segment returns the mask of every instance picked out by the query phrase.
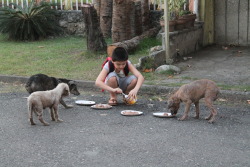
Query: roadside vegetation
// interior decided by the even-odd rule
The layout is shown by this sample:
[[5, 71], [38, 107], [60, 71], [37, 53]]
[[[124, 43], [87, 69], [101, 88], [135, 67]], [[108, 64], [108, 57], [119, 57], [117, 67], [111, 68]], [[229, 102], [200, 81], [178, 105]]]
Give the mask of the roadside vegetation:
[[[29, 42], [25, 42], [11, 41], [6, 38], [2, 35], [0, 35], [0, 46], [1, 50], [0, 55], [0, 73], [4, 75], [30, 76], [34, 74], [41, 73], [49, 75], [49, 76], [62, 77], [70, 79], [83, 80], [87, 80], [94, 81], [99, 73], [101, 69], [101, 65], [107, 56], [106, 52], [93, 53], [87, 51], [87, 46], [86, 39], [82, 37], [72, 36], [64, 37], [60, 37], [43, 40]], [[137, 52], [130, 54], [130, 59], [133, 64], [137, 64], [140, 57], [147, 56], [150, 48], [157, 45], [161, 45], [161, 42], [156, 39], [145, 39], [138, 47]], [[144, 73], [145, 77], [150, 80], [163, 78], [164, 75], [157, 75], [146, 73]], [[107, 39], [106, 41], [109, 45], [111, 43], [111, 39]]]
[[9, 39], [19, 41], [32, 41], [46, 38], [50, 36], [54, 36], [58, 35], [62, 32], [62, 28], [61, 28], [56, 20], [58, 13], [56, 10], [52, 9], [52, 3], [41, 1], [38, 5], [33, 1], [28, 5], [25, 3], [23, 7], [14, 3], [11, 3], [15, 9], [7, 6], [0, 8], [0, 32], [7, 35]]
[[[80, 80], [94, 81], [101, 70], [101, 65], [107, 56], [106, 52], [91, 53], [87, 51], [87, 47], [86, 38], [76, 36], [60, 37], [43, 40], [28, 42], [11, 41], [1, 34], [0, 35], [0, 74], [3, 75], [30, 76], [39, 73], [43, 73], [51, 76], [71, 79]], [[170, 78], [174, 79], [175, 78], [172, 71], [160, 74], [152, 72], [141, 72], [146, 79], [145, 83], [148, 84], [176, 87], [183, 85], [180, 83], [169, 83], [164, 85], [162, 81]], [[149, 54], [149, 48], [162, 44], [160, 40], [150, 38], [142, 41], [135, 52], [130, 55], [130, 59], [133, 64], [137, 64], [140, 58]], [[228, 90], [250, 91], [250, 86], [238, 86], [218, 85], [221, 89]], [[107, 44], [112, 43], [111, 39], [106, 39]], [[195, 78], [181, 78], [184, 79], [195, 80]]]

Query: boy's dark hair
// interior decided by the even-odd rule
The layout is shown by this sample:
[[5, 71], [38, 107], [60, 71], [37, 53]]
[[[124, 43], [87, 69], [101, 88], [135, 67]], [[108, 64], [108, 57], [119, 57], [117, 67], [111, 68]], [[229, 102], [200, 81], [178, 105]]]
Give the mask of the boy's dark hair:
[[118, 61], [127, 61], [128, 59], [128, 52], [122, 47], [118, 47], [116, 48], [115, 48], [112, 54], [112, 61], [115, 61], [113, 62]]

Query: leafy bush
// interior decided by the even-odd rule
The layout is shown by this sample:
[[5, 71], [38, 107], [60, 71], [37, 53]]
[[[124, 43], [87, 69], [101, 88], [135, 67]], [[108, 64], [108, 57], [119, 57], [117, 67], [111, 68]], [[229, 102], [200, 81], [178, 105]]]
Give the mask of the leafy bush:
[[[52, 35], [58, 35], [62, 32], [60, 27], [56, 18], [58, 14], [56, 10], [52, 9], [52, 4], [47, 2], [43, 2], [43, 0], [40, 4], [36, 4], [33, 0], [27, 7], [26, 3], [23, 8], [17, 4], [13, 3], [0, 9], [0, 33], [7, 34], [9, 39], [18, 40], [38, 40], [42, 38], [45, 38]], [[14, 7], [14, 9], [11, 8], [12, 4]]]

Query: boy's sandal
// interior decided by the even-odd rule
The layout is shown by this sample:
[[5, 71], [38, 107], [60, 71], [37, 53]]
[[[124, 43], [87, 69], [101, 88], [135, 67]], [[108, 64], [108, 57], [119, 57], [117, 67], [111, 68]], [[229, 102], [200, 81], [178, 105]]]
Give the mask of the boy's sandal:
[[117, 104], [117, 100], [113, 98], [110, 98], [108, 104], [112, 106], [118, 105]]

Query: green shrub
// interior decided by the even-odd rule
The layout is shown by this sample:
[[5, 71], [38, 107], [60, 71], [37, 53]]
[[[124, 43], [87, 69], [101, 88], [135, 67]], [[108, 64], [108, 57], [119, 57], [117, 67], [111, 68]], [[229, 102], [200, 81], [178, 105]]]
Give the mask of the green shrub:
[[[35, 4], [33, 0], [28, 6], [24, 4], [23, 8], [17, 4], [13, 3], [0, 9], [0, 33], [7, 34], [9, 39], [18, 40], [28, 40], [30, 41], [37, 40], [48, 37], [48, 36], [59, 35], [62, 31], [61, 27], [60, 27], [56, 18], [58, 14], [56, 10], [51, 8], [53, 4], [46, 2], [42, 2], [39, 4]], [[11, 5], [13, 5], [14, 9], [10, 8]]]

